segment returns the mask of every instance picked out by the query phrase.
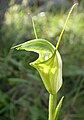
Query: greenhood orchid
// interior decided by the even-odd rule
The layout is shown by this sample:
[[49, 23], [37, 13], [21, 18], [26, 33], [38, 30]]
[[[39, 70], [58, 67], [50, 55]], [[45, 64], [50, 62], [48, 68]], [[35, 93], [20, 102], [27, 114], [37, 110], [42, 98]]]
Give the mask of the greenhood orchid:
[[37, 69], [40, 74], [41, 77], [46, 88], [50, 94], [56, 94], [61, 87], [62, 85], [62, 60], [60, 55], [58, 51], [51, 43], [46, 40], [42, 39], [34, 39], [36, 40], [32, 40], [24, 43], [14, 47], [17, 48], [15, 49], [30, 51], [37, 52], [39, 54], [39, 58], [33, 62], [29, 64], [32, 66]]
[[45, 87], [49, 93], [50, 94], [49, 101], [49, 119], [47, 120], [56, 120], [58, 119], [58, 115], [61, 108], [62, 102], [64, 97], [62, 97], [58, 104], [58, 106], [55, 101], [56, 101], [57, 97], [57, 93], [60, 89], [62, 85], [62, 60], [59, 52], [58, 51], [58, 47], [64, 31], [69, 18], [71, 13], [73, 9], [77, 4], [76, 2], [72, 7], [71, 10], [70, 10], [66, 20], [63, 28], [59, 37], [58, 41], [56, 45], [56, 47], [46, 40], [42, 39], [38, 39], [37, 36], [34, 24], [34, 23], [32, 20], [35, 35], [37, 39], [31, 40], [22, 44], [20, 44], [16, 46], [15, 46], [11, 48], [16, 48], [17, 50], [21, 50], [32, 51], [38, 53], [39, 55], [38, 59], [31, 63], [29, 64], [32, 66], [37, 69], [37, 70], [39, 73], [41, 77]]

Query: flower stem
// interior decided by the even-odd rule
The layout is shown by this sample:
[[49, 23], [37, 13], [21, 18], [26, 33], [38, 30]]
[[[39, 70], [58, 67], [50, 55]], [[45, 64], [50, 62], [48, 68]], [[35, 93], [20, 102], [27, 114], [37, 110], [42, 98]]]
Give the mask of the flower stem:
[[50, 93], [49, 98], [49, 119], [47, 120], [54, 120], [54, 114], [56, 106], [57, 96], [58, 95], [51, 95]]

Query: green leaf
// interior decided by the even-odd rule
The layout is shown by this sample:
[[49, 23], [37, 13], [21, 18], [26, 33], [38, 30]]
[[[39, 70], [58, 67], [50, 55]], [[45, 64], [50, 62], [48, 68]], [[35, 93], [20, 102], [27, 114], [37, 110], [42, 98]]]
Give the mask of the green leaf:
[[64, 97], [64, 95], [59, 102], [56, 108], [54, 115], [54, 119], [52, 120], [57, 120], [59, 115], [59, 114], [62, 104]]
[[36, 39], [29, 41], [22, 44], [18, 45], [12, 48], [16, 48], [17, 50], [21, 50], [32, 51], [38, 53], [39, 55], [38, 59], [31, 63], [29, 64], [32, 66], [37, 69], [41, 77], [46, 88], [50, 94], [56, 94], [61, 87], [62, 85], [62, 61], [59, 53], [56, 49], [51, 43], [46, 40], [42, 39]]

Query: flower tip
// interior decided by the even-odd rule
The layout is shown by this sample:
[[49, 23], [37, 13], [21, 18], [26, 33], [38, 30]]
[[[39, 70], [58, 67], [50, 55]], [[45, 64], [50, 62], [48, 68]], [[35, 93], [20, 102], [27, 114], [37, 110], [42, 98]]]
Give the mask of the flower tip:
[[9, 49], [14, 49], [15, 47], [14, 46]]
[[74, 3], [73, 7], [77, 5], [79, 5], [79, 3]]
[[15, 49], [20, 50], [20, 47], [14, 46], [9, 49]]
[[74, 3], [77, 5], [79, 5], [79, 3]]

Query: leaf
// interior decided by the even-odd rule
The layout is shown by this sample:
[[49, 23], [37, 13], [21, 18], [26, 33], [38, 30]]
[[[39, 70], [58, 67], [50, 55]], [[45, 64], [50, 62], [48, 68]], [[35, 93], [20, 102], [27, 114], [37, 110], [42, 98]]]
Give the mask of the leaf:
[[57, 106], [55, 111], [54, 118], [53, 120], [57, 120], [58, 118], [59, 113], [61, 108], [64, 97], [64, 95], [59, 102]]
[[50, 94], [56, 94], [61, 87], [62, 85], [62, 61], [59, 53], [56, 49], [51, 43], [46, 40], [42, 39], [36, 39], [29, 41], [22, 44], [18, 45], [12, 48], [16, 48], [18, 50], [23, 50], [37, 52], [39, 55], [38, 59], [31, 63], [29, 64], [32, 66], [37, 69], [41, 77], [46, 88]]

